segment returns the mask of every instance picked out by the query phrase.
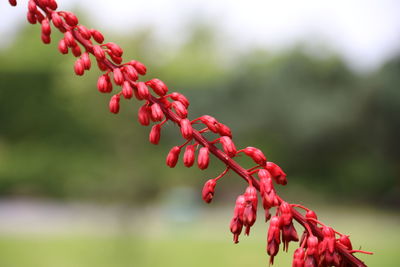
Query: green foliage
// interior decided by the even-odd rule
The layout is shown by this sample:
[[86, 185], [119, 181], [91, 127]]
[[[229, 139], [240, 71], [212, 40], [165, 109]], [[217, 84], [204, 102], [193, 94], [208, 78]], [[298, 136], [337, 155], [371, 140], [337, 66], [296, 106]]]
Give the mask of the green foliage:
[[[272, 161], [279, 163], [289, 175], [289, 184], [301, 184], [333, 195], [376, 202], [394, 203], [400, 189], [395, 183], [399, 175], [400, 97], [399, 82], [400, 59], [395, 58], [376, 73], [365, 75], [354, 74], [335, 54], [322, 58], [308, 54], [300, 47], [275, 54], [256, 49], [244, 54], [227, 55], [221, 52], [228, 43], [220, 43], [212, 29], [201, 25], [196, 25], [186, 43], [179, 50], [171, 51], [152, 41], [151, 31], [142, 32], [129, 39], [121, 39], [126, 59], [135, 58], [149, 64], [149, 77], [159, 77], [166, 81], [172, 90], [182, 92], [190, 98], [192, 118], [204, 114], [213, 115], [231, 127], [238, 147], [251, 145], [261, 147]], [[82, 77], [73, 76], [72, 56], [62, 56], [57, 53], [55, 43], [48, 47], [41, 44], [37, 26], [22, 30], [11, 46], [0, 51], [0, 194], [4, 196], [17, 194], [69, 198], [79, 198], [106, 201], [133, 201], [151, 199], [166, 187], [178, 183], [198, 186], [210, 176], [215, 176], [222, 167], [214, 162], [211, 169], [204, 172], [180, 167], [170, 170], [164, 164], [169, 147], [181, 141], [176, 130], [172, 125], [164, 133], [163, 143], [157, 148], [146, 143], [148, 129], [139, 126], [135, 119], [139, 103], [123, 101], [121, 114], [117, 116], [109, 114], [107, 106], [109, 97], [98, 93], [95, 84], [100, 71], [94, 70]]]

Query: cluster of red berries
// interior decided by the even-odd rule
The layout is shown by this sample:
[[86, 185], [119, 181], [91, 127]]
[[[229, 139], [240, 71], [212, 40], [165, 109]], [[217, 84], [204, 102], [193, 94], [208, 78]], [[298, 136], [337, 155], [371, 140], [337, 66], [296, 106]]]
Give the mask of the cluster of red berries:
[[[299, 205], [287, 203], [277, 195], [274, 184], [287, 185], [286, 175], [278, 165], [269, 161], [260, 149], [253, 147], [247, 147], [238, 151], [233, 141], [231, 129], [213, 117], [205, 115], [193, 120], [188, 119], [189, 100], [178, 92], [168, 93], [168, 88], [164, 82], [158, 79], [153, 79], [143, 82], [138, 77], [146, 74], [146, 65], [134, 60], [122, 64], [123, 50], [115, 43], [104, 43], [104, 37], [99, 31], [80, 25], [76, 16], [72, 12], [58, 11], [56, 0], [29, 0], [27, 18], [31, 24], [41, 23], [41, 39], [46, 44], [51, 43], [51, 24], [65, 35], [58, 43], [59, 52], [66, 55], [70, 50], [77, 59], [74, 65], [74, 72], [80, 76], [92, 66], [90, 56], [93, 56], [100, 70], [106, 72], [98, 78], [97, 87], [101, 93], [113, 93], [113, 83], [121, 89], [112, 96], [109, 103], [109, 108], [112, 113], [119, 113], [120, 98], [130, 99], [134, 96], [138, 101], [144, 101], [138, 112], [138, 120], [144, 127], [155, 121], [149, 135], [149, 141], [154, 144], [159, 144], [162, 126], [168, 121], [172, 121], [179, 126], [182, 137], [186, 140], [182, 145], [173, 147], [167, 155], [166, 164], [171, 168], [176, 166], [181, 150], [185, 147], [183, 162], [186, 167], [191, 167], [195, 164], [197, 151], [197, 166], [202, 170], [208, 168], [211, 153], [225, 164], [226, 168], [218, 177], [208, 180], [203, 187], [202, 198], [207, 204], [212, 201], [217, 183], [230, 169], [247, 181], [248, 186], [243, 194], [237, 197], [234, 213], [230, 226], [234, 242], [238, 243], [243, 227], [247, 236], [257, 217], [258, 199], [262, 200], [265, 221], [270, 221], [267, 239], [267, 252], [270, 256], [270, 264], [278, 252], [282, 241], [284, 250], [288, 250], [289, 242], [300, 240], [292, 221], [298, 221], [305, 229], [300, 241], [300, 246], [294, 251], [293, 267], [358, 266], [367, 266], [354, 256], [353, 252], [364, 252], [353, 249], [349, 238], [318, 221], [315, 212]], [[242, 153], [251, 158], [256, 165], [246, 170], [232, 159]], [[215, 140], [209, 141], [203, 135], [206, 131], [218, 135]], [[305, 215], [298, 212], [296, 208], [306, 210]], [[12, 6], [16, 5], [16, 0], [8, 0]], [[275, 208], [275, 215], [271, 217], [271, 208]]]

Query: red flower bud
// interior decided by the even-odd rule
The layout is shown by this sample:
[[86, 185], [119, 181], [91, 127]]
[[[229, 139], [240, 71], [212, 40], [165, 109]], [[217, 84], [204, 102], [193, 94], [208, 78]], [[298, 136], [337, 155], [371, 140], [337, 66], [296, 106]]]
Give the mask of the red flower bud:
[[120, 96], [118, 95], [113, 95], [109, 103], [109, 107], [110, 111], [111, 112], [115, 114], [116, 114], [120, 111], [119, 110], [120, 105], [119, 107]]
[[109, 76], [106, 74], [100, 76], [97, 83], [97, 87], [100, 92], [105, 93], [111, 91], [110, 89], [110, 85], [112, 90], [112, 87]]
[[82, 54], [81, 59], [84, 66], [85, 70], [89, 70], [91, 67], [91, 60], [90, 62], [89, 54], [86, 52]]
[[289, 242], [293, 241], [297, 242], [299, 240], [297, 232], [293, 224], [293, 222], [289, 223], [291, 224], [286, 225], [282, 225], [282, 242], [284, 243], [284, 247], [283, 249], [287, 251]]
[[217, 129], [218, 133], [222, 136], [227, 136], [231, 138], [232, 138], [232, 134], [230, 128], [227, 126], [221, 123], [218, 123], [217, 125]]
[[10, 5], [12, 6], [16, 6], [17, 5], [17, 1], [15, 0], [9, 0]]
[[84, 39], [89, 40], [91, 37], [91, 33], [85, 26], [81, 25], [77, 26], [77, 28], [79, 32]]
[[129, 99], [132, 98], [133, 94], [133, 90], [129, 82], [128, 81], [124, 81], [122, 88], [122, 93], [125, 99]]
[[54, 26], [60, 29], [61, 27], [62, 29], [63, 23], [62, 18], [59, 16], [57, 12], [52, 12], [51, 17], [52, 21]]
[[292, 213], [292, 209], [290, 205], [286, 202], [282, 201], [280, 205], [279, 210], [281, 214], [281, 221], [282, 225], [289, 225], [292, 221], [293, 216]]
[[37, 5], [36, 4], [33, 0], [29, 0], [28, 4], [28, 8], [29, 12], [35, 13], [37, 9]]
[[78, 24], [78, 20], [76, 16], [72, 13], [71, 12], [67, 12], [63, 11], [65, 12], [60, 13], [64, 18], [66, 22], [69, 26], [73, 26], [72, 27], [77, 25]]
[[108, 69], [108, 67], [104, 62], [100, 61], [96, 58], [97, 66], [98, 64], [99, 69], [103, 71], [107, 71]]
[[172, 104], [172, 106], [175, 110], [177, 115], [182, 118], [186, 118], [188, 114], [188, 112], [184, 105], [180, 102], [178, 101], [174, 101]]
[[152, 105], [151, 106], [151, 117], [153, 121], [160, 121], [164, 118], [164, 114], [159, 104], [155, 103]]
[[222, 136], [220, 139], [220, 144], [221, 142], [224, 152], [230, 157], [234, 157], [236, 154], [236, 148], [233, 142], [230, 137], [226, 136]]
[[193, 166], [195, 158], [195, 145], [187, 145], [185, 151], [183, 161], [185, 166], [188, 167], [189, 167]]
[[202, 192], [202, 198], [206, 203], [210, 203], [212, 201], [214, 194], [215, 187], [216, 185], [216, 181], [213, 179], [209, 179], [204, 185]]
[[51, 33], [51, 28], [49, 22], [49, 21], [47, 18], [43, 20], [42, 21], [41, 25], [42, 23], [41, 30], [43, 35], [50, 35]]
[[[310, 210], [309, 209], [306, 213], [305, 217], [308, 219], [313, 219], [317, 220], [318, 219], [316, 213], [314, 211]], [[313, 221], [312, 223], [314, 223]]]
[[150, 133], [149, 136], [149, 141], [153, 144], [157, 145], [159, 142], [161, 134], [161, 125], [159, 124], [155, 124], [152, 128]]
[[130, 65], [125, 65], [123, 68], [125, 73], [127, 74], [128, 78], [134, 80], [132, 81], [137, 81], [138, 79], [138, 74], [134, 67]]
[[61, 39], [59, 42], [58, 46], [58, 50], [61, 52], [59, 53], [66, 54], [68, 53], [68, 47], [64, 39]]
[[275, 216], [273, 216], [270, 221], [270, 226], [268, 231], [267, 242], [267, 252], [270, 256], [270, 264], [273, 264], [274, 256], [278, 253], [279, 249], [280, 239], [280, 221], [279, 217]]
[[145, 126], [149, 125], [150, 121], [150, 114], [149, 109], [147, 105], [144, 105], [140, 107], [138, 113], [138, 119], [140, 124], [144, 126]]
[[316, 267], [318, 266], [316, 261], [315, 257], [311, 256], [306, 256], [305, 262], [304, 263], [304, 267]]
[[48, 0], [48, 5], [47, 5], [50, 9], [55, 10], [56, 10], [58, 6], [55, 0]]
[[96, 59], [100, 61], [105, 59], [105, 53], [103, 49], [98, 45], [94, 45], [93, 48], [93, 52], [96, 58]]
[[267, 162], [267, 170], [271, 173], [272, 177], [275, 181], [277, 184], [286, 185], [287, 183], [286, 175], [283, 171], [279, 166], [272, 162]]
[[177, 101], [181, 102], [187, 109], [189, 105], [190, 104], [187, 98], [183, 95], [179, 93], [175, 92], [174, 92], [170, 94], [171, 99]]
[[81, 54], [81, 50], [79, 46], [80, 45], [76, 45], [71, 48], [72, 52], [72, 53], [75, 57], [79, 57]]
[[137, 93], [140, 98], [141, 99], [145, 99], [149, 98], [150, 94], [148, 88], [144, 82], [138, 82], [136, 86], [137, 88]]
[[166, 164], [171, 168], [175, 167], [179, 158], [180, 150], [181, 150], [180, 147], [176, 146], [174, 146], [170, 151], [168, 155], [166, 160]]
[[266, 158], [262, 151], [260, 149], [253, 147], [246, 147], [246, 148], [242, 150], [246, 155], [252, 158], [254, 162], [262, 166], [265, 166], [266, 164], [267, 159]]
[[294, 253], [292, 267], [304, 267], [304, 263], [305, 253], [303, 248], [300, 247], [296, 249]]
[[138, 61], [134, 60], [132, 60], [127, 64], [129, 64], [135, 68], [137, 72], [141, 75], [145, 75], [147, 71], [147, 70], [146, 66], [142, 63]]
[[106, 47], [111, 50], [111, 53], [115, 55], [117, 57], [121, 57], [123, 53], [123, 51], [117, 44], [110, 42], [104, 45], [106, 46]]
[[30, 24], [36, 24], [37, 22], [37, 18], [35, 14], [36, 13], [29, 12], [28, 10], [27, 15], [27, 19]]
[[198, 162], [198, 167], [202, 170], [206, 169], [208, 167], [209, 163], [209, 151], [208, 147], [201, 147], [198, 154], [198, 159], [197, 164]]
[[205, 124], [209, 130], [215, 133], [219, 132], [218, 131], [218, 122], [214, 117], [207, 115], [203, 115], [203, 116], [199, 118], [203, 124]]
[[239, 195], [236, 201], [235, 207], [234, 210], [234, 215], [230, 223], [230, 229], [233, 235], [233, 239], [234, 243], [238, 243], [239, 241], [239, 236], [241, 233], [243, 227], [243, 223], [242, 221], [245, 205], [245, 198], [243, 195]]
[[120, 68], [116, 68], [113, 70], [113, 74], [114, 82], [118, 85], [122, 85], [124, 81], [124, 78], [122, 72]]
[[317, 237], [313, 236], [309, 236], [307, 240], [307, 247], [306, 254], [309, 256], [313, 256], [315, 258], [319, 257], [318, 256], [318, 246], [319, 242]]
[[45, 44], [49, 44], [51, 42], [51, 38], [50, 35], [46, 35], [42, 34], [41, 37], [43, 43]]
[[[153, 79], [151, 80], [146, 82], [146, 85], [150, 86], [154, 91], [157, 95], [162, 96], [163, 96], [168, 92], [168, 88], [163, 81], [162, 81], [158, 79]], [[139, 70], [138, 72], [140, 73]]]
[[98, 31], [94, 29], [91, 29], [90, 31], [93, 38], [97, 43], [102, 44], [104, 42], [104, 38], [102, 34]]
[[66, 43], [69, 47], [73, 47], [77, 45], [75, 40], [71, 32], [69, 31], [68, 31], [64, 33], [64, 38]]
[[348, 235], [341, 235], [339, 239], [338, 238], [338, 242], [346, 247], [346, 249], [351, 250], [352, 250], [352, 244], [350, 240]]
[[249, 235], [251, 226], [255, 223], [257, 214], [257, 205], [258, 201], [257, 196], [257, 190], [252, 186], [248, 186], [246, 189], [244, 196], [245, 198], [245, 206], [243, 216], [243, 223], [245, 227], [246, 225], [246, 235]]
[[84, 73], [84, 68], [85, 70], [83, 62], [81, 59], [77, 59], [75, 62], [74, 66], [74, 70], [77, 75], [82, 76]]
[[192, 138], [193, 133], [193, 129], [189, 120], [187, 119], [182, 119], [181, 121], [180, 119], [180, 124], [181, 132], [182, 136], [186, 139], [188, 139]]

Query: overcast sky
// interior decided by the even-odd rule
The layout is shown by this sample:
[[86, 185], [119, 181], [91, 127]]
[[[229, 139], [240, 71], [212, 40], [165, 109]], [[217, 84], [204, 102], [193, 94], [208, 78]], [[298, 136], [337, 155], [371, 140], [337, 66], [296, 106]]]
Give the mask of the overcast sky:
[[[372, 70], [378, 67], [390, 56], [400, 51], [400, 0], [394, 0], [278, 0], [143, 0], [139, 1], [125, 0], [87, 0], [83, 1], [73, 0], [59, 0], [59, 6], [63, 9], [70, 9], [76, 5], [84, 9], [99, 29], [108, 29], [124, 32], [146, 25], [153, 24], [157, 35], [162, 41], [167, 42], [174, 38], [179, 38], [187, 22], [192, 20], [194, 16], [211, 21], [230, 38], [226, 45], [233, 45], [245, 49], [255, 46], [270, 49], [283, 49], [305, 39], [309, 44], [325, 42], [330, 44], [333, 49], [343, 56], [352, 67], [365, 70]], [[25, 22], [24, 11], [27, 1], [19, 1], [20, 6], [16, 8], [9, 7], [7, 1], [0, 1], [0, 42], [5, 42], [7, 35], [13, 36], [18, 26]]]

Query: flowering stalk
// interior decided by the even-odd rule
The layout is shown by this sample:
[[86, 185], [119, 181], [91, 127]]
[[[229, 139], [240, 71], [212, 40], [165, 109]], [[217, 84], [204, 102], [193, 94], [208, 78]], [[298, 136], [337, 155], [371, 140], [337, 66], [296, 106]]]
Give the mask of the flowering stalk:
[[[353, 250], [349, 237], [334, 230], [319, 221], [314, 211], [297, 204], [289, 204], [276, 194], [275, 185], [287, 185], [286, 175], [278, 165], [269, 161], [260, 149], [252, 147], [237, 150], [232, 138], [231, 130], [212, 116], [205, 115], [191, 121], [188, 118], [189, 99], [177, 92], [169, 93], [167, 85], [159, 79], [153, 79], [142, 82], [138, 77], [146, 74], [146, 65], [134, 60], [122, 64], [123, 50], [115, 43], [104, 43], [104, 36], [98, 31], [78, 24], [78, 19], [72, 12], [57, 11], [57, 2], [53, 0], [28, 0], [27, 20], [32, 24], [41, 23], [41, 38], [43, 43], [47, 44], [51, 42], [52, 26], [65, 35], [58, 43], [59, 52], [66, 55], [70, 50], [77, 59], [73, 68], [76, 75], [81, 76], [92, 67], [91, 60], [95, 60], [100, 70], [104, 72], [98, 79], [97, 86], [100, 93], [111, 93], [116, 85], [122, 88], [110, 97], [109, 108], [110, 112], [118, 114], [121, 98], [128, 100], [134, 97], [140, 101], [144, 101], [138, 112], [139, 123], [146, 126], [155, 121], [150, 132], [149, 141], [157, 145], [160, 140], [162, 127], [168, 120], [179, 126], [182, 137], [186, 140], [184, 144], [172, 148], [166, 157], [166, 164], [171, 168], [176, 166], [183, 148], [185, 147], [183, 162], [186, 167], [192, 167], [197, 159], [195, 153], [198, 149], [197, 164], [201, 170], [208, 168], [211, 153], [226, 165], [226, 169], [217, 177], [206, 182], [201, 193], [206, 204], [212, 201], [217, 183], [228, 171], [232, 170], [245, 180], [248, 185], [243, 195], [238, 196], [230, 226], [234, 242], [238, 243], [243, 227], [247, 236], [257, 217], [258, 199], [262, 200], [266, 221], [270, 220], [267, 241], [267, 252], [270, 256], [271, 265], [282, 241], [284, 250], [288, 250], [289, 243], [300, 241], [293, 223], [293, 219], [305, 228], [298, 247], [295, 251], [292, 266], [296, 267], [355, 266], [361, 267], [366, 265], [352, 254], [356, 252], [371, 254], [360, 250]], [[254, 160], [255, 166], [246, 169], [233, 160], [240, 152]], [[204, 137], [204, 132], [212, 132], [218, 136], [212, 142]], [[12, 6], [17, 5], [16, 0], [8, 0]], [[275, 207], [275, 215], [271, 217], [270, 210]], [[297, 209], [304, 210], [306, 215], [301, 214]], [[200, 124], [202, 129], [195, 129]]]

